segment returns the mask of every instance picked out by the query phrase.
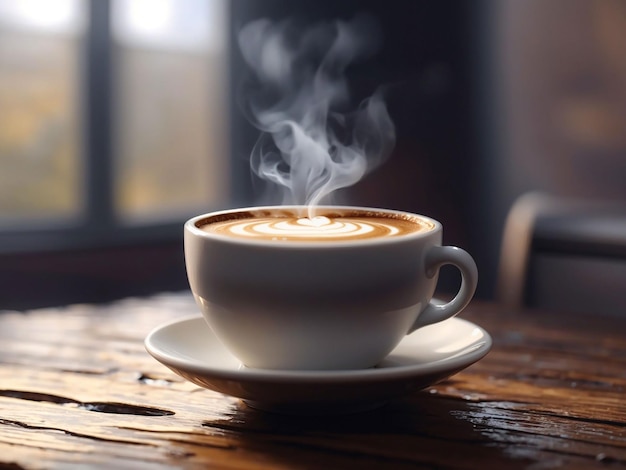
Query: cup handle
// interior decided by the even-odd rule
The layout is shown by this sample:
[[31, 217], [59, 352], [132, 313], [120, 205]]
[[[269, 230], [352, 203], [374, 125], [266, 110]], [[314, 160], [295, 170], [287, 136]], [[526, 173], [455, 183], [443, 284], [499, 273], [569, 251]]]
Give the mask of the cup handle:
[[478, 271], [474, 260], [465, 250], [452, 246], [432, 246], [427, 253], [425, 257], [425, 264], [426, 274], [428, 278], [434, 277], [437, 273], [441, 266], [448, 264], [454, 265], [460, 270], [461, 276], [461, 285], [459, 290], [455, 297], [449, 302], [444, 304], [435, 304], [431, 301], [421, 313], [409, 331], [410, 333], [421, 327], [448, 319], [458, 314], [465, 308], [472, 298], [476, 290], [478, 279]]

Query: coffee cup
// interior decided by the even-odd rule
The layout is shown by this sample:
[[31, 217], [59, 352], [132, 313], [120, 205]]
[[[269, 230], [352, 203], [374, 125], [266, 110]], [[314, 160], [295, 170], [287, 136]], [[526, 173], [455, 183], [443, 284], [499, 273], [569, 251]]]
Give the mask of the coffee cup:
[[[247, 367], [264, 369], [311, 370], [363, 369], [374, 366], [392, 351], [404, 337], [417, 329], [455, 316], [470, 302], [477, 285], [477, 268], [471, 256], [460, 248], [442, 245], [442, 224], [429, 217], [395, 210], [342, 206], [316, 207], [311, 217], [309, 208], [301, 206], [266, 206], [221, 211], [200, 215], [187, 221], [184, 227], [185, 260], [190, 287], [206, 322], [226, 348]], [[440, 267], [446, 264], [456, 265], [461, 274], [461, 286], [449, 303], [432, 302]]]

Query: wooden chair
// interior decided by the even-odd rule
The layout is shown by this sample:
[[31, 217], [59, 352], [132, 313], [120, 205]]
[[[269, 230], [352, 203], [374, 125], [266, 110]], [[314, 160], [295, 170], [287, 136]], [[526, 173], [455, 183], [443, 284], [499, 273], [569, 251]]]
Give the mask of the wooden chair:
[[530, 307], [626, 316], [626, 204], [566, 200], [537, 193], [530, 193], [522, 196], [512, 205], [505, 224], [501, 249], [496, 296], [499, 301], [511, 307]]

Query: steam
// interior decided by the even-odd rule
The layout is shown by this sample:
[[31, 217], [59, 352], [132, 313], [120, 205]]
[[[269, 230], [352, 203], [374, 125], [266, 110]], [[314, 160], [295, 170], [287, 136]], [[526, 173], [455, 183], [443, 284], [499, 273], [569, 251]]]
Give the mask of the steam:
[[254, 84], [246, 101], [247, 113], [250, 120], [262, 133], [253, 149], [250, 162], [252, 171], [259, 177], [276, 185], [282, 190], [282, 204], [308, 205], [308, 217], [313, 218], [315, 205], [330, 202], [333, 191], [355, 184], [367, 173], [381, 164], [390, 153], [395, 141], [395, 131], [380, 90], [351, 110], [349, 91], [344, 73], [349, 64], [370, 54], [377, 46], [379, 35], [375, 24], [366, 18], [358, 18], [350, 22], [337, 21], [318, 25], [302, 30], [293, 22], [287, 21], [276, 23], [263, 19], [254, 21], [244, 26], [239, 33], [239, 43], [244, 59], [254, 73]]

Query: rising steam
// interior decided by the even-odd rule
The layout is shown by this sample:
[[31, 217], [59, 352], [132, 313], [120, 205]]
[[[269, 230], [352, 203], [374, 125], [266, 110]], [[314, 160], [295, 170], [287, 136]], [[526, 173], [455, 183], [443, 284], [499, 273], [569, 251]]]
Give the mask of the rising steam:
[[243, 27], [239, 35], [239, 44], [245, 60], [254, 73], [254, 83], [245, 99], [246, 111], [250, 120], [262, 133], [251, 154], [252, 171], [261, 178], [276, 184], [283, 192], [282, 203], [308, 205], [311, 218], [316, 204], [329, 202], [332, 191], [353, 185], [388, 156], [395, 141], [395, 131], [380, 91], [363, 101], [354, 109], [350, 109], [350, 98], [344, 72], [349, 64], [369, 54], [376, 48], [379, 38], [377, 26], [363, 17], [349, 22], [338, 21], [299, 30], [295, 23], [287, 21], [275, 23], [263, 19], [254, 21]]

